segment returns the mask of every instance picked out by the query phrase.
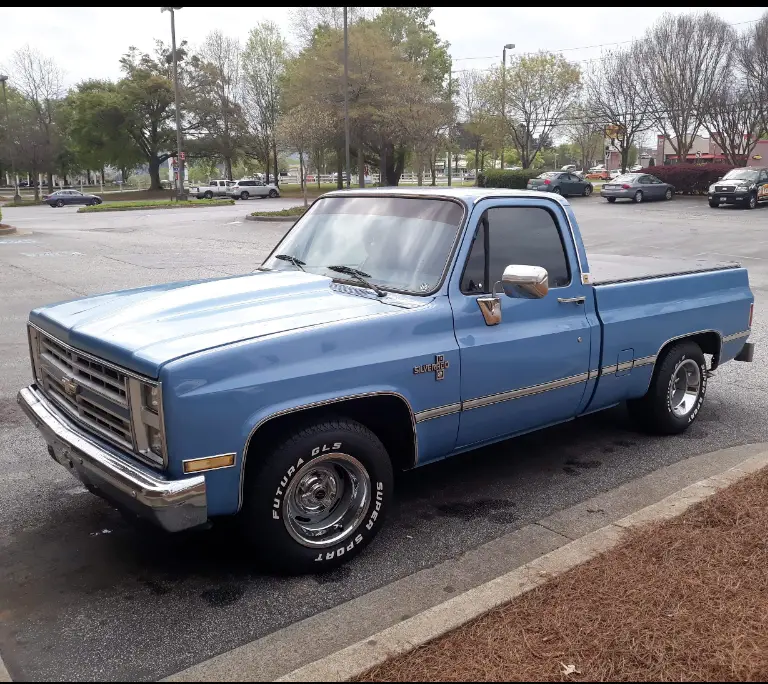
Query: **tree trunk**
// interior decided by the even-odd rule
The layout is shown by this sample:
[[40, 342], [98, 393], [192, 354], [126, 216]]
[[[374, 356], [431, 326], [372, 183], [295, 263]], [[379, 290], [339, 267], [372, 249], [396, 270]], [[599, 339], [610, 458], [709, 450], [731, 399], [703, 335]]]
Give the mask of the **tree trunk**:
[[[225, 166], [226, 180], [233, 180], [232, 161], [232, 157], [224, 157]], [[267, 173], [269, 170], [267, 166]]]
[[127, 183], [128, 177], [128, 173], [127, 168], [123, 166], [122, 168], [121, 166], [121, 175], [123, 183], [123, 184]]
[[[36, 202], [40, 202], [40, 191], [39, 184], [36, 182], [34, 184], [34, 198]], [[35, 181], [39, 180], [39, 174], [36, 168], [32, 167], [32, 176]], [[52, 191], [51, 189], [48, 190]]]
[[65, 174], [63, 178], [64, 182], [65, 187], [66, 186], [70, 184], [68, 178], [66, 174]]
[[302, 190], [303, 194], [304, 205], [305, 209], [308, 206], [307, 191], [305, 180], [304, 164], [303, 159], [303, 152], [299, 151], [300, 163], [300, 169]]
[[431, 181], [430, 186], [436, 186], [436, 158], [437, 154], [436, 151], [430, 151], [430, 165]]
[[388, 186], [387, 167], [387, 145], [384, 143], [382, 143], [380, 151], [380, 186]]
[[475, 148], [475, 163], [474, 165], [475, 169], [475, 173], [476, 179], [479, 172], [479, 168], [480, 148], [480, 144], [477, 140]]
[[337, 177], [337, 189], [343, 189], [344, 185], [344, 159], [343, 159], [345, 152], [344, 148], [337, 148], [337, 155], [336, 153], [337, 161], [336, 167]]
[[419, 187], [423, 186], [423, 156], [420, 151], [417, 155], [417, 183]]
[[86, 170], [86, 177], [87, 185], [92, 185], [91, 178], [91, 174], [90, 170]]
[[272, 141], [272, 150], [274, 165], [274, 173], [275, 185], [279, 187], [279, 176], [278, 159], [277, 150], [276, 137], [273, 136]]
[[158, 157], [154, 156], [149, 160], [149, 164], [150, 186], [149, 190], [153, 190], [157, 191], [162, 190], [162, 185], [160, 179], [160, 162]]
[[365, 187], [364, 160], [364, 153], [362, 144], [358, 142], [358, 179], [360, 189]]

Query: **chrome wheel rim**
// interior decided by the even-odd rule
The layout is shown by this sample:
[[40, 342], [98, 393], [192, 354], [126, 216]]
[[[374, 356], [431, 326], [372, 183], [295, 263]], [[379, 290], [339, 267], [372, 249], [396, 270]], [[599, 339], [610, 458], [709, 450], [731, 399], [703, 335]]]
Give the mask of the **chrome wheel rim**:
[[678, 417], [685, 417], [692, 411], [699, 396], [701, 385], [701, 371], [698, 363], [688, 358], [680, 364], [673, 375], [669, 387], [669, 404], [674, 415]]
[[635, 200], [638, 204], [639, 203], [642, 201], [642, 193], [639, 191], [635, 193]]
[[306, 547], [323, 548], [341, 543], [354, 533], [368, 510], [371, 499], [371, 485], [369, 473], [358, 460], [348, 454], [338, 453], [328, 453], [304, 465], [296, 474], [287, 488], [283, 501], [283, 519], [288, 532], [294, 540]]

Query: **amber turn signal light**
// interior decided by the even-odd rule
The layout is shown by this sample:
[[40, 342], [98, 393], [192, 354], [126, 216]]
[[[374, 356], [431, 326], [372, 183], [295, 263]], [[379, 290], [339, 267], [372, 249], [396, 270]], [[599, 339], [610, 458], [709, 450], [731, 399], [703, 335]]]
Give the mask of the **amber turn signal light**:
[[184, 473], [192, 473], [209, 470], [233, 466], [235, 462], [236, 454], [232, 453], [209, 457], [184, 461], [183, 466]]

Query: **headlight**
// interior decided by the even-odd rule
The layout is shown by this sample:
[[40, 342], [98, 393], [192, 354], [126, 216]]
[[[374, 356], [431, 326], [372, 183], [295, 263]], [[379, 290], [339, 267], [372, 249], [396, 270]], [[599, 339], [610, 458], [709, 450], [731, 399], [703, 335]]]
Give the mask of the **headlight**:
[[130, 398], [131, 414], [137, 451], [154, 464], [161, 467], [167, 465], [167, 451], [163, 416], [162, 395], [162, 389], [159, 383], [144, 381], [138, 378], [132, 377], [128, 380], [130, 384]]
[[160, 406], [160, 391], [158, 386], [156, 385], [143, 384], [143, 401], [145, 407], [154, 413], [158, 413]]
[[148, 445], [151, 451], [160, 456], [164, 456], [165, 447], [163, 437], [161, 431], [148, 425], [146, 429], [147, 431]]
[[747, 192], [748, 188], [744, 186], [736, 186], [735, 191], [735, 192], [740, 193]]

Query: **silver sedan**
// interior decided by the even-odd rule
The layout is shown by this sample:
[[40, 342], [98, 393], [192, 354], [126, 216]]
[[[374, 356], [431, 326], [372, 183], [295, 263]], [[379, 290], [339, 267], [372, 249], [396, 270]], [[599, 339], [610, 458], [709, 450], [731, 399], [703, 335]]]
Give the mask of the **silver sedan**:
[[674, 187], [649, 174], [635, 173], [629, 173], [617, 177], [607, 182], [602, 186], [601, 194], [607, 201], [612, 203], [619, 199], [628, 199], [638, 203], [649, 200], [672, 200], [675, 191]]

